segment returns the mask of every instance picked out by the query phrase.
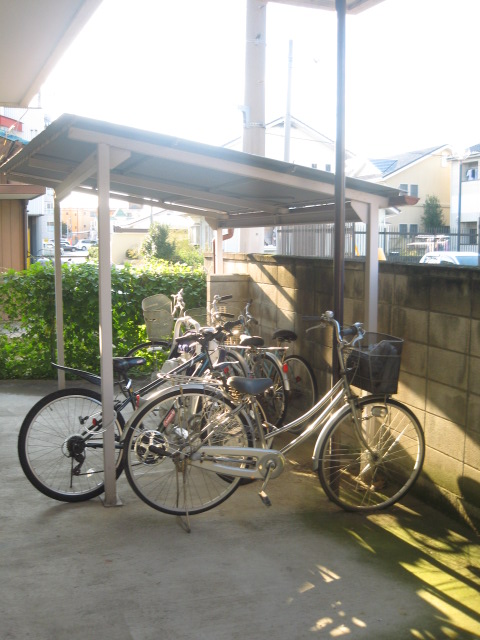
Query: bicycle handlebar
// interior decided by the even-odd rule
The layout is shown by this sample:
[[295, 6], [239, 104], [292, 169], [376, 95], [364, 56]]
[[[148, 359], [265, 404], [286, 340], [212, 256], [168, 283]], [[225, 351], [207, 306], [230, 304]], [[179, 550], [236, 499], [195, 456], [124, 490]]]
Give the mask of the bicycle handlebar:
[[[352, 344], [362, 339], [365, 333], [362, 323], [358, 322], [348, 327], [342, 329], [338, 321], [334, 317], [334, 313], [331, 311], [327, 311], [320, 316], [304, 316], [304, 320], [320, 320], [320, 324], [308, 328], [306, 332], [312, 331], [313, 329], [322, 328], [327, 324], [333, 325], [337, 342], [340, 344]], [[343, 339], [347, 336], [354, 336], [350, 342]]]
[[216, 294], [213, 299], [213, 303], [216, 303], [225, 301], [229, 300], [233, 298], [233, 296], [232, 294], [228, 294], [223, 296]]

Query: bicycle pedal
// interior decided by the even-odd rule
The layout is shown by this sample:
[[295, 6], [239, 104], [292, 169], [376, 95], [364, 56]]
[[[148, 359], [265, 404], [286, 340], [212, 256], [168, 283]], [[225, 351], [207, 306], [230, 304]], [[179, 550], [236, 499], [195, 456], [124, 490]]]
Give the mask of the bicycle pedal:
[[262, 489], [258, 494], [264, 505], [268, 507], [272, 506], [271, 500], [270, 499], [266, 493]]

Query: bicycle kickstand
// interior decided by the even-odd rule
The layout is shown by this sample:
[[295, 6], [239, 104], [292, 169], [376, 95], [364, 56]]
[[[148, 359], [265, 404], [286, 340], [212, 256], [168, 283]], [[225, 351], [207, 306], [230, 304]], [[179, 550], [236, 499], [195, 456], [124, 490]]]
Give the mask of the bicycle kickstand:
[[260, 498], [265, 506], [270, 507], [272, 504], [270, 499], [266, 493], [265, 490], [270, 479], [271, 474], [276, 467], [276, 465], [273, 461], [267, 462], [267, 472], [259, 494], [258, 494]]

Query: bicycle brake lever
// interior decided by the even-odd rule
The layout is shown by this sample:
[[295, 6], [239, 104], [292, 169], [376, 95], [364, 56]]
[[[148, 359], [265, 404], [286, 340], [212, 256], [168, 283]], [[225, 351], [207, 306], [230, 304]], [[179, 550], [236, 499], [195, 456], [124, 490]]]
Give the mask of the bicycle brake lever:
[[306, 333], [319, 328], [324, 328], [328, 325], [327, 324], [323, 322], [321, 323], [313, 326], [306, 329], [305, 332]]

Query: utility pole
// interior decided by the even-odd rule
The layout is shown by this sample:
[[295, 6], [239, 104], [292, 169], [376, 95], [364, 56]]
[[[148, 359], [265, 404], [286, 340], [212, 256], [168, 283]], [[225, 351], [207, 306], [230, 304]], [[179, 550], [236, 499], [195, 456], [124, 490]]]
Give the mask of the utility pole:
[[[337, 321], [343, 324], [344, 301], [344, 266], [345, 244], [345, 62], [346, 0], [336, 0], [337, 24], [337, 109], [336, 142], [335, 196], [334, 279], [334, 314]], [[333, 369], [333, 382], [337, 382], [339, 375], [339, 365], [334, 348]]]

